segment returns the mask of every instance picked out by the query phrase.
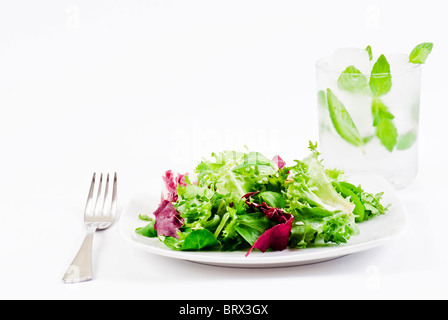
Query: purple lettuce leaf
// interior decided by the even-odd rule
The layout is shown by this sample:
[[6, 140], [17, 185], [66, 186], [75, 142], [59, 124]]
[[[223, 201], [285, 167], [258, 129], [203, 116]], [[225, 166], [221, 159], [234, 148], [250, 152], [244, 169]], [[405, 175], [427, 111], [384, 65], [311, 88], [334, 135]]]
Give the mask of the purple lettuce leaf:
[[171, 202], [176, 202], [178, 199], [177, 187], [180, 185], [186, 186], [187, 184], [185, 180], [185, 174], [178, 174], [175, 176], [173, 172], [169, 170], [165, 172], [165, 176], [162, 177], [165, 183], [165, 189], [163, 193], [162, 191], [162, 201], [167, 200]]
[[278, 155], [277, 155], [271, 160], [276, 164], [277, 164], [278, 167], [280, 171], [282, 169], [286, 166], [286, 162]]
[[276, 251], [280, 251], [286, 249], [287, 247], [293, 221], [293, 216], [281, 209], [277, 208], [273, 208], [269, 206], [264, 202], [261, 205], [253, 202], [249, 202], [249, 198], [259, 193], [260, 192], [250, 192], [242, 197], [246, 199], [246, 203], [251, 209], [256, 209], [265, 214], [266, 217], [270, 220], [278, 223], [278, 224], [267, 230], [256, 240], [254, 244], [249, 250], [246, 255], [246, 258], [251, 253], [254, 248], [264, 252], [269, 249], [272, 249]]
[[176, 238], [179, 238], [178, 233], [180, 227], [184, 224], [184, 220], [177, 211], [174, 207], [173, 203], [168, 200], [163, 200], [158, 209], [154, 213], [156, 221], [153, 228], [157, 231], [157, 236], [168, 236]]
[[258, 238], [254, 244], [249, 250], [246, 255], [246, 257], [251, 253], [254, 248], [259, 250], [264, 253], [270, 248], [271, 249], [277, 251], [281, 251], [287, 248], [289, 238], [292, 226], [293, 218], [291, 214], [289, 218], [285, 223], [278, 224], [271, 228], [267, 230]]

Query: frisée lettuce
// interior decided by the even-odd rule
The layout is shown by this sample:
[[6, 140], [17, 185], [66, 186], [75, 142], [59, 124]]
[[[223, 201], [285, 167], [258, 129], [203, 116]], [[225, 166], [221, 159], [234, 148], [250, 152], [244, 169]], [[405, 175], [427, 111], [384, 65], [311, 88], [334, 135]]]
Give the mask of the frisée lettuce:
[[271, 250], [283, 250], [287, 248], [303, 248], [343, 244], [359, 232], [357, 224], [386, 213], [388, 208], [381, 203], [382, 194], [370, 194], [360, 186], [356, 186], [347, 181], [341, 171], [326, 169], [322, 164], [316, 144], [310, 143], [310, 155], [302, 160], [296, 160], [294, 165], [290, 166], [277, 155], [272, 160], [257, 152], [244, 152], [227, 151], [212, 154], [211, 159], [205, 159], [198, 164], [193, 174], [177, 174], [167, 171], [163, 179], [169, 192], [163, 192], [161, 204], [154, 214], [154, 219], [142, 214], [141, 218], [149, 222], [145, 227], [137, 228], [135, 232], [146, 237], [156, 237], [172, 250], [205, 250], [226, 251], [245, 250], [248, 256], [254, 249], [264, 252]]

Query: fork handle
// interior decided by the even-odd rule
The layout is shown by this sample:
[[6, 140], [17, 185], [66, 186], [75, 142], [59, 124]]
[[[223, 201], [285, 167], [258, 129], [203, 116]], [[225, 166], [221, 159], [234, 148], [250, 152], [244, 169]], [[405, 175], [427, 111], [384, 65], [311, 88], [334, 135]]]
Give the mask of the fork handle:
[[95, 232], [96, 228], [89, 228], [86, 235], [84, 240], [77, 254], [71, 264], [68, 268], [62, 280], [66, 283], [76, 283], [90, 280], [93, 278], [92, 265], [92, 254], [93, 236]]

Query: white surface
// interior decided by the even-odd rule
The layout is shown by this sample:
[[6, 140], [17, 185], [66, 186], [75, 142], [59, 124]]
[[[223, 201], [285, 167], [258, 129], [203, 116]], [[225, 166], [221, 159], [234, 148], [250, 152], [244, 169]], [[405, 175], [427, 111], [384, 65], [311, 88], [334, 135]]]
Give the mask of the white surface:
[[[446, 74], [448, 54], [446, 9], [443, 1], [314, 1], [178, 1], [172, 0], [122, 1], [33, 1], [3, 1], [0, 5], [0, 126], [1, 167], [0, 188], [0, 298], [145, 298], [237, 299], [376, 298], [448, 298], [448, 251], [446, 240], [448, 179]], [[280, 154], [288, 161], [305, 156], [308, 139], [317, 141], [317, 120], [314, 61], [341, 47], [363, 47], [370, 44], [374, 50], [385, 52], [410, 52], [415, 44], [432, 40], [436, 45], [423, 70], [420, 133], [420, 172], [414, 184], [400, 193], [408, 213], [408, 226], [404, 235], [386, 246], [320, 264], [278, 269], [244, 270], [205, 266], [143, 253], [122, 240], [117, 225], [96, 235], [94, 242], [94, 281], [77, 285], [63, 285], [61, 278], [83, 240], [82, 214], [93, 170], [118, 171], [120, 210], [130, 201], [138, 189], [153, 194], [160, 191], [161, 174], [164, 170], [187, 171], [204, 155], [227, 148], [242, 149], [244, 145], [268, 155]]]
[[247, 251], [225, 252], [213, 252], [209, 251], [193, 252], [177, 251], [169, 249], [157, 238], [149, 238], [136, 234], [135, 229], [148, 224], [138, 219], [138, 214], [148, 212], [150, 216], [161, 199], [144, 193], [136, 195], [124, 209], [119, 221], [119, 229], [122, 236], [132, 245], [146, 252], [166, 257], [195, 262], [216, 266], [246, 268], [262, 268], [285, 267], [304, 265], [326, 261], [371, 249], [385, 244], [401, 235], [406, 226], [406, 212], [403, 204], [398, 194], [384, 178], [372, 175], [366, 175], [357, 177], [353, 177], [349, 180], [356, 185], [360, 185], [369, 192], [374, 194], [384, 192], [382, 200], [384, 205], [390, 205], [387, 214], [366, 222], [359, 224], [359, 235], [353, 236], [347, 243], [332, 247], [300, 249], [289, 249], [278, 252], [269, 252], [263, 253], [254, 249], [249, 256], [245, 256]]

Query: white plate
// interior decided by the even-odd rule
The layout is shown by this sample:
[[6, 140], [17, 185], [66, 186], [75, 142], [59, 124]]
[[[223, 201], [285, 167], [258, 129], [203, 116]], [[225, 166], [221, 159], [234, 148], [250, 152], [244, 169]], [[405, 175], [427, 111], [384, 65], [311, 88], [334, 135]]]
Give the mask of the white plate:
[[301, 249], [288, 249], [283, 251], [262, 253], [255, 250], [247, 257], [245, 257], [246, 251], [228, 252], [197, 252], [175, 251], [168, 248], [156, 238], [147, 238], [135, 233], [136, 228], [148, 223], [137, 218], [140, 213], [148, 214], [156, 210], [159, 200], [152, 198], [147, 194], [136, 196], [128, 205], [121, 216], [119, 223], [120, 233], [134, 246], [150, 253], [172, 258], [190, 261], [205, 264], [220, 266], [247, 268], [260, 268], [279, 267], [303, 265], [325, 261], [374, 248], [385, 243], [398, 236], [404, 231], [406, 223], [406, 214], [405, 209], [398, 195], [389, 183], [379, 176], [366, 175], [353, 177], [349, 180], [356, 185], [361, 184], [364, 189], [371, 193], [384, 192], [383, 203], [391, 205], [387, 214], [359, 224], [360, 234], [352, 237], [347, 244], [329, 247]]

